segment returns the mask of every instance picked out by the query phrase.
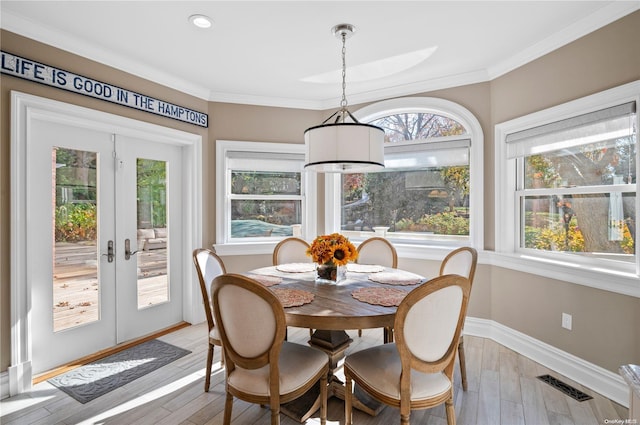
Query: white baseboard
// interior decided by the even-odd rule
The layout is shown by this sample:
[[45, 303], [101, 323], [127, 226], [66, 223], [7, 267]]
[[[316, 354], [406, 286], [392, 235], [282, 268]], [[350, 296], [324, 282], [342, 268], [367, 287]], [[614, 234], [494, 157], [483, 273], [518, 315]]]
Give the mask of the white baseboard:
[[464, 327], [464, 333], [468, 335], [477, 336], [491, 339], [502, 345], [519, 353], [600, 394], [624, 406], [629, 408], [629, 389], [623, 378], [619, 375], [529, 336], [492, 320], [467, 317]]
[[32, 380], [33, 376], [31, 366], [31, 362], [27, 361], [13, 366], [10, 366], [7, 371], [0, 374], [0, 399], [2, 399], [26, 392], [30, 391], [33, 385]]
[[9, 375], [8, 370], [4, 372], [0, 373], [0, 400], [4, 399], [9, 397]]

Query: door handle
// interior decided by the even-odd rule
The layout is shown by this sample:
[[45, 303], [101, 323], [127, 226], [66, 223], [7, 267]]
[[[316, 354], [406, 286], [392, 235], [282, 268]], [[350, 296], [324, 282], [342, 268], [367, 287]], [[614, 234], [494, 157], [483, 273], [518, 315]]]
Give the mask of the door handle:
[[132, 257], [131, 256], [139, 252], [139, 250], [138, 250], [131, 252], [130, 247], [130, 239], [125, 239], [125, 260], [128, 260]]
[[107, 254], [102, 254], [102, 256], [106, 256], [109, 263], [113, 262], [114, 260], [114, 245], [113, 240], [109, 240], [107, 246]]

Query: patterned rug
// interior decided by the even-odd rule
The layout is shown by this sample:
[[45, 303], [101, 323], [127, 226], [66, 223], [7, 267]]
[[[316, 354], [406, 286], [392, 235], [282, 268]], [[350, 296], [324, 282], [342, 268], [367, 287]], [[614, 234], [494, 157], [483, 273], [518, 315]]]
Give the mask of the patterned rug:
[[178, 347], [159, 340], [154, 339], [137, 345], [122, 351], [77, 368], [59, 376], [50, 379], [47, 381], [83, 404], [88, 402], [176, 360], [192, 352]]

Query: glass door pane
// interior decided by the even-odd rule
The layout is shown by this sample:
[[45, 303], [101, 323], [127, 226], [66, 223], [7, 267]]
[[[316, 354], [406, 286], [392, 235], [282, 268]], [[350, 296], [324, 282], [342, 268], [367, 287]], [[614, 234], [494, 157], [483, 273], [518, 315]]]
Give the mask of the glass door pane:
[[166, 186], [167, 164], [163, 161], [138, 158], [136, 162], [137, 170], [137, 233], [138, 237], [137, 272], [137, 305], [140, 309], [167, 302], [169, 298], [169, 286], [167, 268], [168, 231], [167, 212], [167, 190]]
[[52, 179], [54, 186], [52, 193], [52, 214], [54, 234], [53, 255], [53, 331], [57, 332], [99, 320], [100, 313], [99, 296], [100, 290], [97, 243], [98, 225], [97, 156], [94, 152], [54, 147], [52, 151]]

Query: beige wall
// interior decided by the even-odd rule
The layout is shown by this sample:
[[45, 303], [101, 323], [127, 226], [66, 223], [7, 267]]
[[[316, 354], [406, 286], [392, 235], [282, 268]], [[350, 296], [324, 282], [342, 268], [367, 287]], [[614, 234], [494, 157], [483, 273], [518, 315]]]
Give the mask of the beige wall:
[[[640, 364], [640, 298], [629, 297], [595, 289], [494, 267], [491, 274], [491, 318], [496, 321], [616, 373], [619, 365], [630, 363]], [[492, 125], [559, 104], [640, 79], [640, 12], [636, 12], [562, 48], [550, 53], [491, 82], [491, 105]], [[486, 192], [493, 192], [493, 149], [485, 144], [485, 187]], [[562, 311], [573, 315], [573, 330], [569, 332], [560, 327]], [[494, 212], [485, 207], [485, 213], [493, 220]], [[486, 232], [494, 226], [486, 226]]]
[[[10, 362], [9, 283], [9, 174], [9, 144], [10, 90], [16, 90], [200, 134], [203, 138], [203, 218], [203, 245], [210, 246], [215, 240], [215, 139], [302, 143], [304, 129], [324, 120], [326, 112], [217, 103], [207, 102], [3, 31], [1, 41], [3, 50], [198, 110], [209, 113], [209, 130], [6, 76], [1, 76], [0, 105], [0, 195], [0, 371], [6, 370]], [[471, 316], [494, 320], [614, 372], [622, 363], [640, 363], [640, 299], [483, 264], [478, 268], [469, 311]], [[462, 104], [477, 117], [484, 131], [485, 201], [485, 249], [492, 250], [494, 246], [494, 165], [493, 128], [497, 123], [640, 78], [640, 11], [490, 82], [418, 94], [443, 98]], [[249, 257], [241, 256], [223, 258], [229, 271], [239, 271], [271, 263], [269, 255]], [[401, 267], [431, 276], [437, 272], [437, 264], [431, 261], [400, 259]], [[560, 327], [560, 312], [572, 313], [574, 330], [569, 333]], [[321, 183], [317, 195], [321, 202], [323, 187]], [[321, 224], [324, 216], [320, 207], [319, 216]]]

